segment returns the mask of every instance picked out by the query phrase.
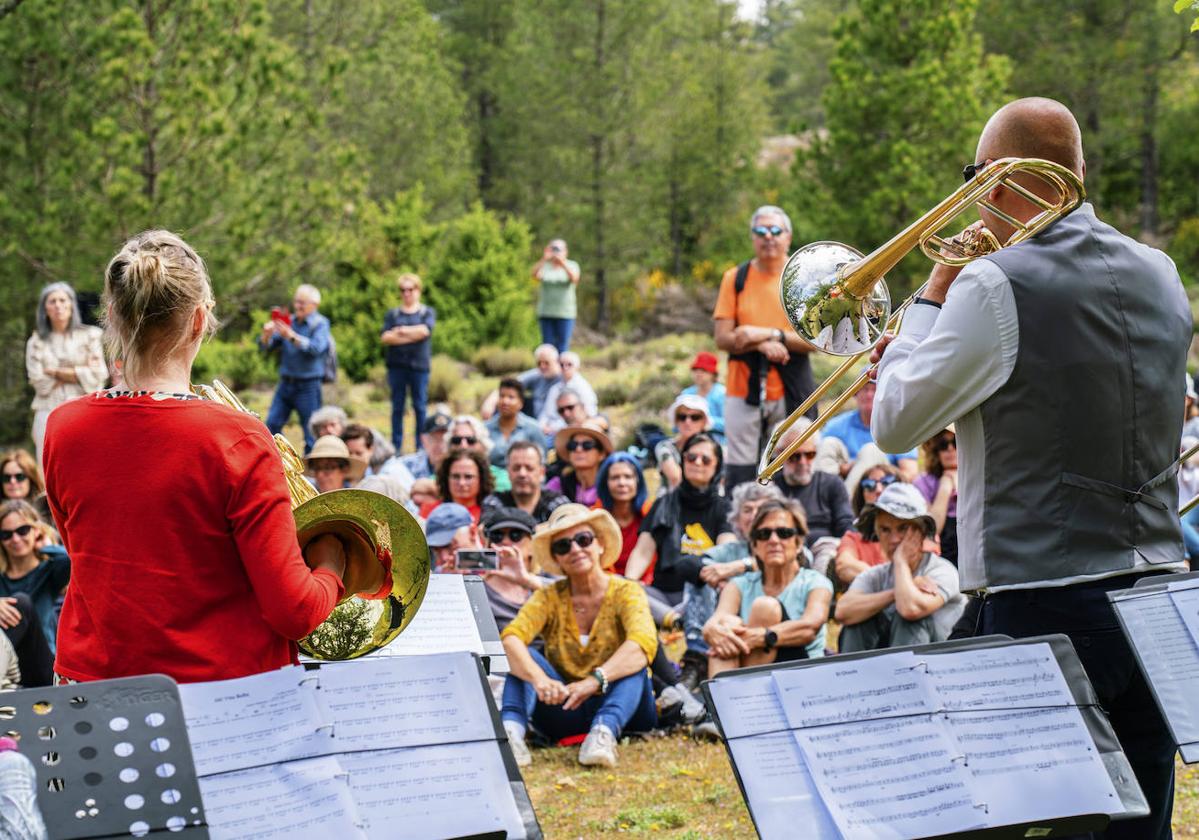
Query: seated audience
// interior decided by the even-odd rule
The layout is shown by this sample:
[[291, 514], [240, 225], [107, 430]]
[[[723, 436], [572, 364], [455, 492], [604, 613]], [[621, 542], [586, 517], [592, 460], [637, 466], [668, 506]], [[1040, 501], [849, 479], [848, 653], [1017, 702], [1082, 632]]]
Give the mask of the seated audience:
[[413, 503], [411, 497], [398, 480], [388, 475], [374, 474], [366, 476], [357, 484], [355, 489], [371, 491], [386, 496], [404, 507], [415, 517], [419, 517], [419, 505]]
[[437, 506], [429, 515], [425, 523], [425, 538], [429, 549], [431, 566], [434, 573], [447, 573], [455, 570], [455, 552], [459, 549], [480, 547], [470, 532], [474, 522], [469, 511], [461, 505], [451, 502], [446, 502]]
[[[855, 528], [850, 528], [842, 537], [830, 576], [839, 590], [847, 586], [865, 569], [885, 562], [881, 549], [877, 541], [867, 539]], [[855, 517], [859, 516], [866, 505], [873, 505], [886, 487], [898, 480], [898, 471], [888, 463], [872, 466], [859, 481], [853, 495], [851, 506]]]
[[952, 425], [922, 444], [921, 451], [927, 471], [913, 482], [929, 504], [929, 513], [936, 524], [936, 533], [939, 539], [941, 557], [957, 567], [957, 543], [956, 520], [957, 496], [957, 452], [955, 432]]
[[672, 605], [678, 605], [683, 599], [685, 582], [701, 582], [702, 555], [718, 544], [734, 541], [736, 537], [728, 520], [729, 501], [719, 494], [720, 476], [723, 464], [721, 446], [709, 435], [702, 432], [689, 438], [683, 448], [683, 479], [679, 486], [656, 500], [642, 524], [638, 539], [626, 565], [625, 577], [639, 581], [650, 565], [654, 564], [652, 594]]
[[802, 508], [793, 500], [771, 501], [761, 504], [749, 529], [749, 545], [756, 569], [733, 578], [721, 591], [716, 610], [704, 627], [703, 636], [709, 647], [708, 676], [735, 668], [823, 656], [832, 587], [827, 577], [807, 567], [804, 561], [803, 541], [806, 525]]
[[414, 481], [410, 494], [411, 503], [416, 506], [418, 517], [421, 510], [429, 510], [440, 501], [436, 478], [420, 478]]
[[310, 433], [314, 439], [328, 435], [335, 435], [340, 437], [345, 428], [349, 423], [349, 419], [345, 411], [337, 405], [327, 405], [314, 410], [309, 418], [308, 427]]
[[718, 382], [718, 361], [716, 356], [709, 352], [699, 352], [691, 364], [691, 373], [694, 384], [684, 389], [681, 395], [696, 395], [704, 398], [707, 402], [707, 413], [709, 420], [709, 429], [722, 439], [724, 432], [724, 414], [725, 386]]
[[490, 453], [494, 445], [489, 432], [481, 419], [471, 415], [458, 415], [452, 419], [447, 440], [451, 449], [464, 448], [473, 450], [482, 455], [485, 461], [489, 463], [489, 468], [492, 478], [492, 486], [495, 491], [505, 491], [510, 489], [509, 479], [503, 466], [489, 462]]
[[[814, 469], [813, 465], [822, 440], [818, 431], [793, 453], [773, 480], [784, 496], [799, 501], [805, 512], [807, 520], [806, 544], [813, 554], [813, 569], [825, 574], [836, 552], [841, 538], [854, 521], [845, 484], [836, 476]], [[800, 418], [779, 441], [779, 450], [785, 448], [812, 423], [806, 418]]]
[[885, 489], [874, 504], [865, 507], [856, 524], [864, 536], [877, 538], [886, 561], [859, 574], [837, 604], [835, 617], [842, 624], [839, 647], [843, 653], [931, 643], [946, 640], [965, 605], [965, 599], [959, 591], [959, 580], [956, 568], [940, 557], [923, 549], [923, 540], [934, 533], [935, 522], [928, 513], [925, 499], [914, 486], [896, 482]]
[[[524, 412], [534, 418], [539, 418], [546, 403], [546, 399], [552, 387], [561, 381], [561, 368], [559, 364], [559, 351], [552, 344], [542, 344], [535, 349], [534, 354], [536, 367], [515, 376], [529, 396], [524, 405]], [[484, 400], [480, 409], [480, 413], [484, 420], [490, 419], [495, 412], [498, 399], [498, 390], [493, 390]]]
[[701, 559], [700, 583], [686, 583], [683, 619], [687, 648], [682, 661], [682, 681], [690, 690], [695, 690], [708, 673], [708, 646], [703, 637], [703, 628], [715, 610], [719, 595], [728, 580], [756, 569], [748, 543], [748, 532], [758, 509], [767, 501], [780, 501], [784, 498], [775, 485], [761, 485], [756, 480], [739, 484], [731, 494], [729, 518], [736, 539], [716, 546], [704, 553]]
[[677, 487], [682, 479], [682, 464], [681, 451], [685, 444], [693, 435], [707, 430], [709, 425], [708, 404], [706, 399], [697, 395], [682, 394], [675, 399], [668, 412], [677, 435], [672, 439], [666, 438], [657, 443], [654, 448], [654, 455], [661, 477], [661, 489], [664, 493]]
[[506, 378], [500, 381], [497, 392], [496, 412], [485, 424], [492, 443], [489, 455], [490, 463], [496, 466], [504, 466], [507, 452], [510, 445], [518, 441], [524, 441], [540, 443], [544, 437], [537, 421], [523, 412], [524, 401], [523, 388], [518, 379]]
[[435, 478], [436, 472], [449, 449], [448, 437], [452, 421], [451, 416], [446, 412], [438, 410], [427, 417], [421, 431], [421, 449], [411, 454], [400, 457], [400, 462], [415, 479]]
[[497, 570], [482, 572], [490, 605], [498, 627], [501, 631], [512, 621], [533, 592], [545, 586], [549, 580], [534, 573], [532, 550], [532, 540], [537, 524], [532, 516], [524, 510], [510, 507], [495, 507], [487, 510], [483, 517], [482, 524], [485, 547], [497, 550]]
[[42, 472], [32, 454], [22, 449], [12, 449], [0, 456], [0, 477], [3, 500], [19, 499], [29, 502], [46, 522], [51, 522]]
[[393, 455], [380, 463], [375, 456], [376, 442], [375, 431], [359, 423], [349, 423], [340, 436], [351, 455], [369, 464], [365, 476], [385, 475], [396, 480], [405, 491], [409, 489], [415, 479], [403, 464], [401, 459]]
[[8, 500], [0, 504], [0, 626], [16, 651], [23, 676], [23, 686], [51, 685], [53, 656], [56, 644], [60, 597], [65, 593], [71, 575], [71, 563], [64, 548], [53, 541], [53, 529], [42, 520], [32, 505], [22, 500]]
[[[502, 718], [517, 765], [526, 766], [532, 761], [525, 740], [528, 727], [532, 725], [553, 742], [587, 732], [577, 758], [581, 764], [611, 767], [617, 764], [616, 744], [623, 731], [646, 731], [656, 726], [657, 718], [648, 666], [658, 647], [656, 630], [641, 585], [609, 573], [619, 553], [620, 532], [608, 512], [568, 503], [555, 510], [545, 528], [533, 538], [534, 559], [542, 570], [566, 577], [533, 593], [501, 635], [511, 670], [503, 692]], [[545, 645], [544, 656], [528, 646], [540, 635]]]
[[577, 395], [587, 416], [593, 416], [598, 413], [598, 401], [594, 389], [580, 372], [581, 360], [577, 353], [568, 351], [560, 355], [559, 362], [561, 373], [561, 380], [550, 388], [537, 419], [544, 433], [552, 434], [572, 422], [562, 416], [558, 408], [558, 398], [564, 390], [569, 389]]
[[530, 514], [537, 524], [544, 523], [555, 508], [570, 501], [562, 494], [542, 487], [545, 477], [545, 468], [540, 444], [528, 441], [516, 441], [509, 446], [506, 463], [511, 489], [491, 494], [483, 500], [484, 510], [507, 507], [517, 508]]
[[334, 435], [326, 435], [317, 439], [310, 452], [304, 459], [307, 466], [306, 473], [319, 493], [324, 493], [354, 487], [363, 477], [367, 469], [366, 460], [351, 455], [348, 448], [341, 438]]
[[[637, 541], [640, 527], [651, 503], [648, 497], [648, 490], [640, 465], [635, 457], [626, 452], [615, 452], [607, 457], [600, 466], [597, 479], [597, 507], [601, 507], [609, 513], [620, 528], [622, 540], [620, 553], [613, 569], [616, 574], [624, 576], [628, 559]], [[648, 584], [653, 580], [653, 561], [639, 578], [641, 582]]]
[[855, 464], [865, 467], [885, 461], [895, 465], [906, 481], [913, 482], [917, 474], [917, 453], [913, 451], [896, 455], [885, 454], [874, 442], [870, 428], [876, 385], [870, 381], [855, 394], [856, 407], [834, 417], [824, 426], [820, 450], [816, 464], [817, 469], [843, 477], [851, 486], [856, 483], [856, 476], [850, 476]]
[[439, 505], [452, 502], [469, 510], [473, 523], [477, 524], [480, 520], [482, 511], [482, 500], [493, 491], [491, 474], [483, 454], [476, 449], [457, 448], [451, 450], [442, 463], [437, 475], [438, 489], [441, 501], [436, 505], [422, 509], [422, 516], [428, 517]]
[[559, 460], [568, 464], [559, 476], [550, 479], [546, 485], [546, 489], [563, 493], [570, 501], [589, 506], [594, 505], [598, 499], [597, 479], [600, 462], [611, 453], [613, 448], [609, 439], [594, 421], [587, 421], [582, 426], [566, 427], [555, 435], [555, 447]]
[[7, 635], [0, 633], [0, 692], [16, 690], [22, 687], [21, 675], [17, 653]]

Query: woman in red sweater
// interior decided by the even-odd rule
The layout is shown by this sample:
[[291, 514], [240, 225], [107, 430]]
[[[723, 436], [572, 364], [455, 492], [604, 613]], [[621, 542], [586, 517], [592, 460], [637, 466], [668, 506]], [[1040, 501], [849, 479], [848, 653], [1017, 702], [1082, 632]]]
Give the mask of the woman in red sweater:
[[181, 238], [167, 231], [147, 231], [128, 241], [104, 273], [105, 338], [110, 353], [122, 362], [124, 386], [80, 397], [57, 408], [49, 418], [43, 457], [51, 511], [72, 560], [72, 577], [59, 624], [56, 672], [69, 680], [92, 680], [158, 672], [186, 682], [233, 678], [278, 668], [297, 661], [297, 641], [327, 618], [343, 592], [344, 552], [338, 539], [327, 535], [306, 546], [307, 563], [298, 545], [281, 459], [267, 428], [255, 417], [190, 395], [191, 367], [203, 339], [215, 329], [212, 289], [203, 261]]

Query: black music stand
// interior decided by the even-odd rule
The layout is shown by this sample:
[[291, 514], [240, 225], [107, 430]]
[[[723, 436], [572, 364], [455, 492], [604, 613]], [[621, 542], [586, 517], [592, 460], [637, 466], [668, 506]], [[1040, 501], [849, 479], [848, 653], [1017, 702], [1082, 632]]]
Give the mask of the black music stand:
[[[1098, 704], [1098, 700], [1069, 638], [1061, 634], [1014, 640], [1006, 636], [992, 635], [977, 638], [840, 655], [823, 658], [739, 669], [719, 674], [715, 679], [734, 679], [779, 669], [835, 666], [848, 661], [903, 651], [932, 654], [978, 649], [1045, 643], [1049, 644], [1125, 810], [1118, 815], [1092, 814], [980, 829], [937, 836], [934, 840], [1022, 840], [1029, 837], [1062, 838], [1103, 830], [1112, 821], [1148, 815], [1149, 808], [1129, 763], [1121, 750], [1114, 732]], [[709, 679], [702, 684], [708, 708], [712, 710], [744, 800], [760, 836], [754, 803], [748, 794], [745, 782], [734, 760], [720, 720], [720, 711], [712, 698]]]
[[62, 840], [167, 834], [200, 839], [209, 837], [177, 684], [164, 674], [142, 676], [0, 693], [0, 733], [17, 738], [20, 751], [30, 759], [37, 771], [38, 803], [50, 837]]

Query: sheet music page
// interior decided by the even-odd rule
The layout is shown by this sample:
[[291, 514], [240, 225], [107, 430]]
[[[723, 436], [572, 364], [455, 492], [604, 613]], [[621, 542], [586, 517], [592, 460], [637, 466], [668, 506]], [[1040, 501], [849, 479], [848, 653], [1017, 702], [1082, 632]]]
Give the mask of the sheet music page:
[[1082, 814], [1123, 812], [1123, 806], [1049, 643], [1039, 643], [925, 656], [929, 677], [947, 714], [945, 718], [974, 781], [976, 795], [986, 802], [989, 823], [999, 825]]
[[349, 783], [355, 800], [358, 804], [368, 838], [426, 840], [464, 836], [504, 830], [512, 840], [527, 837], [507, 776], [498, 743], [493, 741], [347, 754], [338, 758], [349, 773]]
[[210, 836], [215, 840], [268, 840], [272, 838], [298, 840], [336, 837], [340, 840], [359, 840], [367, 837], [358, 826], [360, 815], [352, 797], [346, 774], [335, 757], [318, 758], [204, 777], [199, 780]]
[[727, 739], [730, 753], [739, 773], [759, 833], [763, 840], [789, 840], [796, 836], [796, 825], [803, 825], [803, 836], [811, 840], [840, 840], [841, 834], [825, 807], [797, 744], [789, 731], [770, 673], [743, 677], [714, 680], [709, 689]]
[[1134, 592], [1118, 598], [1114, 604], [1121, 614], [1150, 681], [1163, 707], [1172, 732], [1180, 744], [1199, 742], [1199, 649], [1173, 599], [1175, 592], [1144, 595]]
[[398, 638], [373, 656], [386, 656], [428, 654], [463, 651], [481, 654], [485, 652], [462, 576], [457, 574], [434, 574], [430, 578], [427, 590], [421, 605], [411, 623]]
[[288, 668], [231, 680], [179, 685], [179, 689], [197, 773], [201, 776], [330, 753], [334, 749], [328, 724], [315, 698], [314, 678], [307, 677], [302, 667]]
[[833, 661], [818, 668], [809, 667], [777, 670], [772, 673], [777, 694], [790, 727], [795, 729], [887, 717], [899, 717], [937, 711], [921, 664], [912, 652], [898, 652], [848, 661]]
[[495, 739], [490, 713], [491, 700], [484, 692], [477, 665], [471, 654], [460, 652], [433, 656], [367, 658], [323, 665], [319, 671], [319, 698], [334, 726], [334, 741], [339, 752], [381, 749]]

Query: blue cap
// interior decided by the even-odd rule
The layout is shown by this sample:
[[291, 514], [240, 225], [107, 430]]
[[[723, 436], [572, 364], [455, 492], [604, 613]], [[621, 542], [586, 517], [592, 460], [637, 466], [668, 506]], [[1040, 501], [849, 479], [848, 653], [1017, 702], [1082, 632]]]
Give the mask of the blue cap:
[[461, 527], [472, 524], [473, 519], [471, 514], [467, 508], [459, 504], [451, 502], [443, 502], [432, 510], [426, 522], [426, 541], [429, 546], [434, 548], [446, 546], [452, 541], [455, 532]]

